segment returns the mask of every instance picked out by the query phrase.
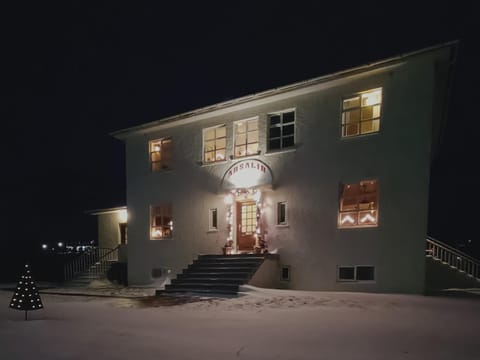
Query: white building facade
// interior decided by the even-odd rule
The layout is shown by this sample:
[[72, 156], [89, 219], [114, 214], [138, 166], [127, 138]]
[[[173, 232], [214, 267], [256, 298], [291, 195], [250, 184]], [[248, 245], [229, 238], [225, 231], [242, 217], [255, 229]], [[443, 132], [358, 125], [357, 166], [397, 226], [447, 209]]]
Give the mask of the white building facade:
[[211, 106], [113, 133], [126, 144], [128, 229], [128, 276], [130, 285], [152, 283], [161, 274], [177, 274], [200, 254], [247, 253], [276, 253], [279, 264], [277, 277], [286, 289], [422, 293], [425, 286], [425, 241], [427, 230], [428, 194], [431, 155], [443, 121], [454, 44], [446, 44]]

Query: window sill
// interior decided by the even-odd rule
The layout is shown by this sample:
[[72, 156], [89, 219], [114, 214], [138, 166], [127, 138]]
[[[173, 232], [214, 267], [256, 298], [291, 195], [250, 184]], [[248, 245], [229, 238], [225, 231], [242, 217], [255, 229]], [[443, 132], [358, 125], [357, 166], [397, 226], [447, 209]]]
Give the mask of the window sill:
[[256, 158], [261, 154], [260, 151], [257, 154], [238, 157], [230, 156], [230, 159], [233, 161], [237, 161], [246, 160], [254, 158]]
[[276, 224], [275, 227], [278, 228], [288, 228], [291, 226], [288, 224]]
[[346, 141], [355, 139], [359, 139], [368, 137], [376, 135], [378, 135], [382, 132], [378, 131], [376, 132], [374, 132], [363, 134], [348, 136], [341, 136], [340, 139], [342, 141]]
[[374, 284], [377, 282], [374, 280], [352, 280], [344, 279], [346, 280], [341, 279], [337, 279], [337, 283], [347, 283], [364, 284]]
[[223, 161], [210, 162], [206, 163], [201, 161], [199, 163], [201, 167], [207, 167], [211, 166], [220, 165], [228, 163], [229, 160], [221, 160]]
[[175, 239], [172, 238], [168, 238], [158, 239], [154, 239], [150, 238], [150, 241], [158, 242], [167, 241], [171, 241]]
[[207, 234], [212, 233], [218, 233], [218, 229], [209, 229], [207, 232]]
[[287, 153], [296, 152], [297, 148], [298, 147], [291, 147], [293, 148], [289, 148], [280, 150], [269, 151], [265, 153], [265, 156], [270, 156], [282, 154]]
[[165, 169], [154, 171], [150, 171], [151, 174], [168, 173], [173, 171], [173, 169], [171, 168], [167, 168]]
[[378, 224], [376, 225], [371, 225], [357, 226], [353, 226], [343, 227], [337, 226], [337, 229], [340, 230], [357, 229], [368, 229], [377, 228], [379, 227]]

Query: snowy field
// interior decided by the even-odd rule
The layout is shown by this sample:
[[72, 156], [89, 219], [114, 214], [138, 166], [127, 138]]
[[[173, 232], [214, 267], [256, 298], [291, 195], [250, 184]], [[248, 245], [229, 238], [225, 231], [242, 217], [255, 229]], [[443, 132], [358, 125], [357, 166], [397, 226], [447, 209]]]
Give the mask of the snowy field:
[[29, 313], [30, 321], [23, 321], [24, 314], [8, 308], [12, 293], [0, 290], [0, 360], [31, 359], [93, 359], [159, 359], [163, 360], [190, 359], [364, 359], [372, 360], [413, 359], [465, 359], [480, 360], [480, 300], [402, 295], [290, 291], [249, 289], [244, 296], [237, 298], [198, 299], [177, 306], [172, 299], [139, 298], [101, 298], [42, 294], [44, 310]]

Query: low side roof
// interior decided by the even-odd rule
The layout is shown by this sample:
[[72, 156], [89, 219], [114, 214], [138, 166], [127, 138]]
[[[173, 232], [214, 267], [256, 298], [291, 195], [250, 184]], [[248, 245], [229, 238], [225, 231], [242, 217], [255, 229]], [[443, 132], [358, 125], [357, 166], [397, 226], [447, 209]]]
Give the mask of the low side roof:
[[312, 86], [345, 77], [395, 64], [404, 61], [408, 58], [420, 55], [438, 50], [442, 48], [454, 47], [458, 44], [458, 40], [455, 40], [399, 55], [372, 63], [367, 64], [326, 75], [310, 79], [284, 86], [252, 94], [200, 108], [187, 112], [153, 121], [143, 124], [112, 132], [110, 135], [118, 139], [123, 140], [134, 133], [154, 127], [173, 122], [205, 114], [211, 113], [215, 111], [228, 108], [255, 100], [271, 97], [283, 93]]

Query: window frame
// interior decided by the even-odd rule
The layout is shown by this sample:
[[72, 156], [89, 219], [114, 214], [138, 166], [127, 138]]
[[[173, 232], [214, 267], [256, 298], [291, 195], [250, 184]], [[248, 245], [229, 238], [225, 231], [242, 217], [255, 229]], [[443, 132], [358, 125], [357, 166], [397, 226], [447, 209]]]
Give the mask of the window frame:
[[[202, 164], [212, 164], [227, 161], [227, 150], [228, 146], [227, 141], [228, 140], [226, 123], [217, 125], [202, 129]], [[225, 148], [221, 148], [217, 149], [215, 144], [213, 149], [207, 153], [213, 152], [214, 160], [210, 161], [206, 161], [206, 135], [207, 131], [211, 130], [215, 128], [215, 135], [213, 140], [216, 144], [216, 140], [225, 139]], [[216, 129], [220, 128], [225, 128], [225, 136], [217, 138], [216, 135]], [[217, 151], [224, 150], [225, 155], [223, 159], [216, 159], [217, 155]], [[207, 140], [210, 141], [212, 140]]]
[[[341, 139], [347, 139], [377, 134], [380, 133], [381, 127], [381, 123], [383, 111], [384, 97], [384, 91], [383, 86], [379, 86], [368, 90], [361, 91], [342, 97], [340, 108], [341, 113], [340, 120], [340, 135]], [[345, 118], [345, 114], [356, 110], [359, 110], [359, 120], [357, 124], [357, 133], [352, 135], [347, 135], [345, 129], [347, 125]], [[362, 95], [375, 92], [380, 90], [380, 102], [365, 106], [362, 105]], [[379, 104], [379, 115], [375, 118], [372, 113], [372, 117], [362, 121], [362, 109], [368, 106], [375, 106]], [[362, 123], [373, 122], [378, 120], [378, 128], [376, 131], [362, 132]], [[359, 106], [345, 108], [345, 100], [356, 98], [354, 97], [358, 97], [360, 102]], [[372, 110], [373, 113], [373, 107]]]
[[[379, 225], [379, 183], [378, 179], [370, 179], [366, 180], [362, 180], [358, 182], [350, 183], [340, 183], [339, 186], [338, 212], [337, 221], [337, 228], [342, 230], [347, 229], [372, 228], [377, 228]], [[370, 182], [375, 182], [376, 184], [374, 207], [370, 206], [372, 202], [367, 202], [359, 201], [358, 199], [368, 197], [361, 194], [356, 195], [357, 199], [355, 209], [350, 210], [342, 210], [344, 197], [344, 187], [347, 186], [357, 185], [362, 186], [361, 183], [367, 183]], [[374, 217], [375, 223], [358, 224], [361, 213], [365, 213], [368, 216]], [[342, 214], [355, 214], [353, 219], [351, 218], [354, 223], [353, 225], [344, 225], [342, 222]], [[370, 204], [367, 209], [366, 204]], [[370, 192], [365, 194], [371, 194]], [[363, 204], [363, 207], [359, 206]]]
[[[170, 170], [172, 169], [173, 155], [173, 141], [172, 137], [163, 137], [161, 138], [149, 140], [148, 145], [149, 149], [149, 158], [150, 172], [160, 172]], [[164, 145], [167, 141], [171, 143], [170, 149], [170, 153], [169, 158], [165, 159], [160, 155], [160, 160], [156, 161], [153, 160], [153, 154], [156, 153], [162, 154], [166, 150], [162, 150]], [[156, 151], [152, 150], [158, 142], [161, 150]], [[154, 169], [154, 164], [158, 164], [161, 166], [157, 169]], [[167, 164], [162, 164], [165, 162]]]
[[[218, 208], [209, 208], [208, 215], [208, 230], [209, 232], [213, 232], [218, 231]], [[215, 223], [217, 224], [214, 224], [214, 217], [215, 219]], [[214, 213], [215, 215], [215, 216], [213, 215]]]
[[[171, 203], [162, 203], [164, 204], [152, 205], [150, 207], [150, 218], [149, 235], [149, 239], [152, 241], [173, 240], [173, 209]], [[158, 237], [154, 237], [153, 234], [155, 228], [162, 228], [162, 234]], [[168, 226], [169, 228], [169, 235], [165, 236], [163, 234], [164, 228]], [[154, 221], [154, 217], [156, 221], [156, 217], [161, 217], [162, 219], [160, 226]], [[168, 223], [164, 224], [164, 218], [169, 215], [170, 219]], [[154, 209], [160, 209], [159, 214]], [[169, 214], [164, 210], [169, 209]]]
[[[277, 201], [276, 222], [276, 226], [282, 227], [283, 226], [288, 226], [288, 217], [287, 213], [288, 205], [287, 201], [279, 201], [278, 203]], [[284, 208], [284, 220], [282, 223], [280, 220], [280, 209], [283, 204]]]
[[[233, 122], [233, 153], [232, 157], [235, 159], [245, 158], [246, 157], [255, 156], [260, 154], [260, 138], [259, 117], [257, 116], [253, 117], [247, 118], [246, 119], [238, 120]], [[257, 142], [248, 143], [248, 122], [253, 121], [254, 119], [257, 123], [257, 130], [256, 128], [257, 136]], [[237, 145], [237, 125], [243, 122], [246, 124], [246, 129], [245, 133], [246, 141], [243, 145]], [[257, 151], [252, 154], [248, 154], [248, 145], [257, 143]], [[245, 146], [246, 150], [245, 155], [236, 155], [236, 149], [240, 146]]]
[[[266, 126], [267, 132], [267, 142], [266, 146], [267, 150], [267, 153], [287, 151], [295, 148], [297, 141], [297, 133], [296, 126], [297, 112], [296, 108], [289, 108], [291, 109], [280, 110], [282, 111], [269, 112], [267, 115], [267, 122]], [[284, 127], [293, 124], [293, 135], [288, 135], [284, 136]], [[283, 123], [284, 115], [289, 113], [293, 113], [293, 122]], [[280, 128], [280, 136], [270, 137], [270, 130], [273, 128]], [[283, 146], [283, 138], [293, 138], [293, 145], [289, 146]], [[272, 149], [270, 145], [272, 140], [280, 140], [280, 147]], [[271, 118], [274, 116], [280, 116], [280, 123], [278, 124], [271, 125]]]
[[[377, 272], [376, 267], [373, 265], [337, 265], [336, 277], [336, 281], [344, 283], [344, 282], [351, 283], [374, 283], [376, 282]], [[358, 268], [372, 268], [373, 270], [373, 279], [361, 280], [358, 279]], [[341, 279], [340, 276], [340, 269], [342, 268], [353, 268], [354, 270], [354, 275], [352, 279]]]

